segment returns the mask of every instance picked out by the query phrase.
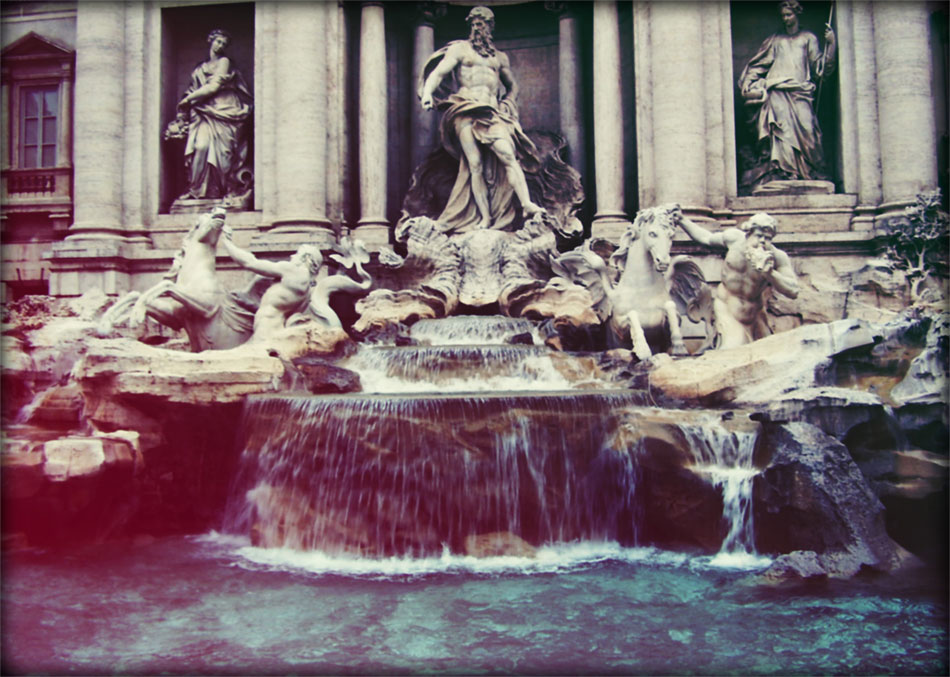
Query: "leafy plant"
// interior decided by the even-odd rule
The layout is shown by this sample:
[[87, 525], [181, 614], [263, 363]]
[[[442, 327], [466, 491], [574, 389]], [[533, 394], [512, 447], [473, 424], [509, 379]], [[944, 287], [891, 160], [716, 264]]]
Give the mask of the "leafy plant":
[[942, 286], [948, 274], [948, 249], [950, 230], [950, 216], [941, 209], [941, 193], [939, 188], [934, 191], [919, 193], [914, 204], [905, 208], [904, 217], [891, 220], [883, 225], [887, 250], [886, 255], [896, 266], [904, 272], [910, 284], [911, 301], [915, 304], [926, 300], [927, 289], [924, 285], [929, 280], [939, 279]]

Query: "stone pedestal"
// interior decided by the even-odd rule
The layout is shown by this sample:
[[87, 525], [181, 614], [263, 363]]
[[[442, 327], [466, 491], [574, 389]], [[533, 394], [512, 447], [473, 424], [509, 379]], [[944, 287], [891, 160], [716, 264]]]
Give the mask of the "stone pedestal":
[[752, 190], [752, 195], [756, 196], [765, 195], [792, 195], [815, 194], [834, 194], [834, 185], [831, 181], [809, 180], [774, 180], [758, 186]]

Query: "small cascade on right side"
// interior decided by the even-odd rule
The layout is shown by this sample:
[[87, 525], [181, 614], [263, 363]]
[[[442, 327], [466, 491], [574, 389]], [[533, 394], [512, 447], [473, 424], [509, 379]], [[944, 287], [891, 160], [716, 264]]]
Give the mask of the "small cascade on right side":
[[712, 561], [713, 565], [740, 566], [747, 564], [752, 565], [769, 558], [762, 558], [756, 553], [752, 501], [753, 479], [759, 473], [753, 462], [757, 433], [749, 431], [729, 431], [719, 425], [712, 424], [703, 426], [685, 425], [680, 426], [690, 443], [690, 449], [695, 459], [693, 470], [707, 478], [712, 485], [721, 490], [723, 503], [723, 520], [729, 526], [719, 551]]

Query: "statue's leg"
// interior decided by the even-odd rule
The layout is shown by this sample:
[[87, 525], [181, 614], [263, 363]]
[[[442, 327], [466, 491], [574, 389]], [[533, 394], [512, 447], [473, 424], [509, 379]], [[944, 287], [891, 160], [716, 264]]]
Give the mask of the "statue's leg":
[[652, 352], [645, 337], [638, 313], [635, 311], [631, 311], [624, 316], [629, 328], [633, 351], [639, 360], [644, 360], [652, 357]]
[[194, 296], [188, 293], [176, 285], [172, 285], [171, 287], [165, 290], [165, 295], [186, 307], [191, 313], [199, 315], [206, 319], [211, 317], [217, 309], [217, 305], [213, 303], [209, 303]]
[[145, 320], [149, 304], [156, 298], [169, 290], [175, 284], [169, 280], [163, 280], [141, 294], [131, 311], [129, 318], [129, 325], [131, 329], [142, 324]]
[[469, 122], [461, 125], [458, 131], [459, 142], [471, 175], [471, 190], [480, 218], [477, 228], [488, 228], [491, 224], [488, 189], [483, 172], [481, 152]]
[[719, 338], [717, 349], [726, 349], [741, 346], [751, 342], [752, 338], [749, 328], [734, 317], [729, 310], [727, 304], [717, 297], [714, 301], [715, 324]]
[[179, 330], [183, 328], [184, 324], [181, 318], [182, 312], [186, 309], [181, 304], [174, 300], [169, 298], [154, 298], [146, 304], [147, 315], [151, 317], [158, 322], [174, 330]]
[[110, 335], [116, 326], [120, 324], [127, 319], [133, 303], [141, 296], [141, 292], [134, 291], [128, 293], [124, 296], [116, 301], [101, 317], [97, 326], [97, 335], [101, 337], [106, 337]]
[[757, 340], [772, 335], [772, 331], [768, 324], [765, 311], [763, 309], [756, 317], [753, 327], [753, 334], [752, 339]]
[[531, 201], [524, 173], [516, 157], [514, 146], [510, 138], [502, 138], [495, 141], [492, 145], [492, 150], [504, 166], [508, 180], [520, 202], [525, 216], [529, 217], [545, 210]]
[[677, 310], [675, 302], [671, 300], [664, 303], [664, 308], [669, 329], [671, 348], [671, 354], [677, 357], [686, 356], [689, 354], [684, 342], [681, 329], [681, 318]]

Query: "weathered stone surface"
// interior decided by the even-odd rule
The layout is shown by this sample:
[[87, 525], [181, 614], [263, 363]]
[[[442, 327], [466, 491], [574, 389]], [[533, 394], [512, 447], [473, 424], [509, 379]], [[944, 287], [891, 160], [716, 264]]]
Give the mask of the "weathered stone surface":
[[201, 404], [235, 402], [252, 393], [277, 392], [285, 368], [280, 360], [252, 347], [245, 347], [224, 351], [206, 351], [196, 354], [162, 350], [127, 339], [92, 339], [88, 352], [76, 367], [73, 375], [86, 393], [91, 392], [100, 398], [109, 396], [144, 397], [180, 403]]
[[56, 428], [74, 428], [80, 425], [84, 402], [80, 388], [74, 382], [61, 386], [52, 386], [38, 394], [25, 413], [26, 422], [37, 425], [44, 425]]
[[753, 509], [758, 551], [765, 553], [786, 553], [798, 550], [811, 550], [820, 555], [823, 568], [831, 575], [852, 576], [864, 566], [887, 572], [901, 566], [904, 552], [886, 533], [883, 507], [843, 445], [808, 423], [791, 423], [784, 425], [764, 425], [757, 449], [757, 464], [766, 467], [754, 480]]
[[799, 550], [776, 557], [768, 568], [756, 577], [758, 580], [771, 583], [777, 583], [802, 579], [826, 578], [828, 574], [818, 556], [814, 551], [803, 551]]
[[650, 388], [673, 400], [699, 402], [707, 404], [753, 405], [760, 402], [767, 402], [796, 389], [821, 385], [819, 368], [825, 366], [829, 358], [847, 350], [873, 344], [873, 336], [866, 323], [850, 320], [841, 320], [830, 324], [809, 325], [771, 336], [737, 348], [712, 351], [688, 360], [675, 361], [668, 356], [657, 355], [652, 358], [653, 368], [649, 374]]
[[132, 470], [138, 465], [135, 451], [128, 442], [122, 440], [72, 436], [46, 442], [43, 447], [44, 461], [43, 471], [52, 481], [64, 481], [78, 477], [97, 474], [110, 465], [127, 466]]
[[911, 403], [924, 404], [937, 402], [946, 404], [948, 397], [948, 375], [950, 375], [950, 313], [945, 313], [932, 318], [927, 334], [925, 346], [921, 353], [914, 358], [904, 379], [893, 388], [890, 393], [891, 398], [900, 405]]
[[325, 360], [314, 358], [299, 358], [293, 361], [294, 366], [302, 376], [306, 390], [315, 394], [324, 394], [358, 392], [362, 390], [359, 373], [337, 366]]
[[22, 427], [16, 431], [21, 437], [5, 438], [3, 448], [3, 469], [4, 529], [17, 534], [21, 544], [42, 546], [97, 541], [121, 532], [129, 526], [136, 509], [139, 485], [136, 478], [143, 466], [142, 456], [132, 442], [121, 435], [73, 436], [44, 440], [41, 433]]
[[536, 549], [518, 536], [509, 532], [493, 532], [485, 534], [471, 535], [465, 539], [465, 551], [467, 555], [480, 558], [498, 556], [506, 556], [532, 558], [536, 556]]

